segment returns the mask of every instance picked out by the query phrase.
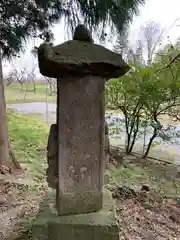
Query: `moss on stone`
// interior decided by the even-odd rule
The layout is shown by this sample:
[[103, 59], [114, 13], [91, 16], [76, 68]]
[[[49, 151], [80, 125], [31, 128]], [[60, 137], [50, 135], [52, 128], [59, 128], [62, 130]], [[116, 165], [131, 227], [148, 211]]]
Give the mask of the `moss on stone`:
[[86, 192], [82, 193], [70, 193], [64, 194], [57, 199], [57, 203], [58, 207], [57, 207], [59, 215], [79, 214], [82, 213], [96, 212], [100, 210], [102, 207], [102, 205], [103, 197], [101, 192]]
[[57, 240], [63, 239], [74, 240], [97, 240], [101, 239], [106, 240], [119, 240], [119, 232], [116, 220], [114, 204], [113, 200], [109, 191], [105, 190], [103, 196], [103, 207], [101, 211], [94, 213], [83, 214], [64, 216], [58, 216], [55, 209], [53, 208], [51, 204], [53, 200], [52, 195], [49, 195], [49, 199], [47, 198], [34, 225], [32, 233], [33, 240], [45, 240], [43, 239], [52, 240], [50, 239]]
[[78, 41], [74, 40], [70, 40], [54, 47], [47, 44], [42, 44], [39, 48], [38, 53], [38, 57], [40, 72], [44, 75], [50, 77], [57, 77], [73, 75], [85, 75], [83, 74], [95, 75], [109, 78], [114, 77], [118, 77], [125, 74], [129, 70], [129, 66], [125, 63], [120, 54], [115, 53], [108, 49], [100, 45], [95, 44], [88, 42]]

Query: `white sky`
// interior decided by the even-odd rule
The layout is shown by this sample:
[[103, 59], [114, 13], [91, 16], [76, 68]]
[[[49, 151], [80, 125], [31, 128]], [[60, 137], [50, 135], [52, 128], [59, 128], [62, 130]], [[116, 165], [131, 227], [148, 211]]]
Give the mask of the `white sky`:
[[[166, 28], [166, 35], [163, 42], [164, 44], [167, 43], [167, 35], [173, 43], [180, 35], [180, 18], [180, 4], [180, 0], [147, 0], [145, 5], [140, 8], [139, 16], [135, 16], [131, 27], [130, 35], [130, 39], [132, 42], [138, 39], [138, 31], [140, 27], [148, 20], [152, 20], [160, 24], [161, 28]], [[32, 69], [36, 62], [36, 59], [33, 58], [30, 52], [34, 44], [37, 46], [41, 43], [38, 39], [34, 41], [29, 41], [27, 45], [27, 50], [19, 59], [15, 59], [13, 62], [9, 63], [7, 62], [3, 64], [5, 75], [11, 68], [15, 67], [19, 69], [25, 68]], [[67, 39], [65, 37], [63, 20], [60, 23], [55, 25], [52, 30], [54, 34], [55, 38], [54, 44], [59, 44]], [[112, 48], [112, 42], [107, 44], [107, 48]], [[171, 27], [174, 22], [175, 23], [171, 29]], [[176, 18], [178, 20], [175, 22]]]

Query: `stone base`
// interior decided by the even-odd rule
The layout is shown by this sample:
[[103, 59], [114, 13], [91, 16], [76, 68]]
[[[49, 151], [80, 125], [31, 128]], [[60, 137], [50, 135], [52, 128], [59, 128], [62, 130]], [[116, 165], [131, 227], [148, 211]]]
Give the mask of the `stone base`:
[[71, 193], [73, 194], [68, 193], [60, 196], [57, 195], [57, 203], [58, 215], [60, 216], [77, 214], [81, 214], [95, 212], [100, 211], [98, 210], [102, 209], [103, 195], [102, 193], [97, 191], [98, 192], [93, 192], [79, 193], [81, 194], [75, 193], [77, 194]]
[[101, 240], [99, 239], [108, 240], [119, 240], [119, 235], [118, 226], [116, 221], [114, 208], [113, 201], [108, 191], [106, 190], [103, 197], [103, 208], [101, 211], [94, 213], [83, 214], [64, 216], [58, 216], [55, 208], [53, 202], [55, 201], [55, 197], [50, 196], [44, 201], [43, 205], [40, 210], [39, 215], [36, 220], [33, 227], [32, 232], [32, 239], [35, 240], [85, 240], [83, 239], [90, 240]]

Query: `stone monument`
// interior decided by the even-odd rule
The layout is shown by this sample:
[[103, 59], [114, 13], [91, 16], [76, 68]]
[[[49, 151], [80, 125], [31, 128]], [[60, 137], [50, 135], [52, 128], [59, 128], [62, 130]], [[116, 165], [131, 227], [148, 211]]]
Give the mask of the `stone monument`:
[[[47, 147], [47, 159], [48, 167], [46, 173], [47, 177], [47, 181], [50, 187], [56, 189], [58, 181], [58, 150], [57, 141], [58, 137], [57, 128], [57, 124], [52, 124], [50, 128], [50, 130]], [[107, 122], [105, 122], [105, 138], [104, 149], [105, 153], [104, 166], [105, 170], [108, 167], [110, 151], [109, 134]]]
[[83, 25], [79, 25], [76, 29], [72, 40], [53, 47], [47, 44], [43, 44], [39, 47], [38, 52], [39, 69], [42, 75], [49, 77], [57, 78], [57, 122], [51, 126], [48, 144], [48, 160], [49, 166], [47, 172], [49, 184], [56, 189], [56, 203], [57, 211], [59, 216], [78, 214], [87, 214], [91, 218], [88, 214], [97, 212], [103, 208], [103, 180], [104, 170], [107, 163], [105, 159], [105, 131], [104, 85], [106, 81], [111, 78], [123, 76], [129, 70], [129, 66], [124, 62], [121, 56], [101, 46], [94, 43], [90, 33]]

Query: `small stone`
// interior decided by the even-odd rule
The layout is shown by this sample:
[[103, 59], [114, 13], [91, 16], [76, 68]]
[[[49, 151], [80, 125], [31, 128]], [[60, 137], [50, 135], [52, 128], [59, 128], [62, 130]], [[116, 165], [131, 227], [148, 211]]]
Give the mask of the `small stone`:
[[20, 207], [18, 214], [17, 212], [17, 217], [19, 218], [23, 218], [26, 212], [24, 207], [22, 207], [24, 206]]
[[141, 191], [148, 191], [146, 192], [150, 191], [150, 190], [149, 186], [145, 185], [143, 185], [141, 189]]
[[0, 194], [0, 206], [4, 204], [6, 201], [6, 199], [4, 195]]
[[170, 220], [175, 223], [179, 223], [178, 217], [174, 214], [171, 214], [169, 217]]
[[93, 43], [93, 40], [90, 32], [84, 25], [80, 24], [75, 28], [74, 37], [73, 35], [73, 40], [82, 41], [86, 42]]
[[0, 174], [6, 175], [10, 173], [11, 173], [11, 169], [10, 168], [3, 165], [1, 166], [0, 167]]

